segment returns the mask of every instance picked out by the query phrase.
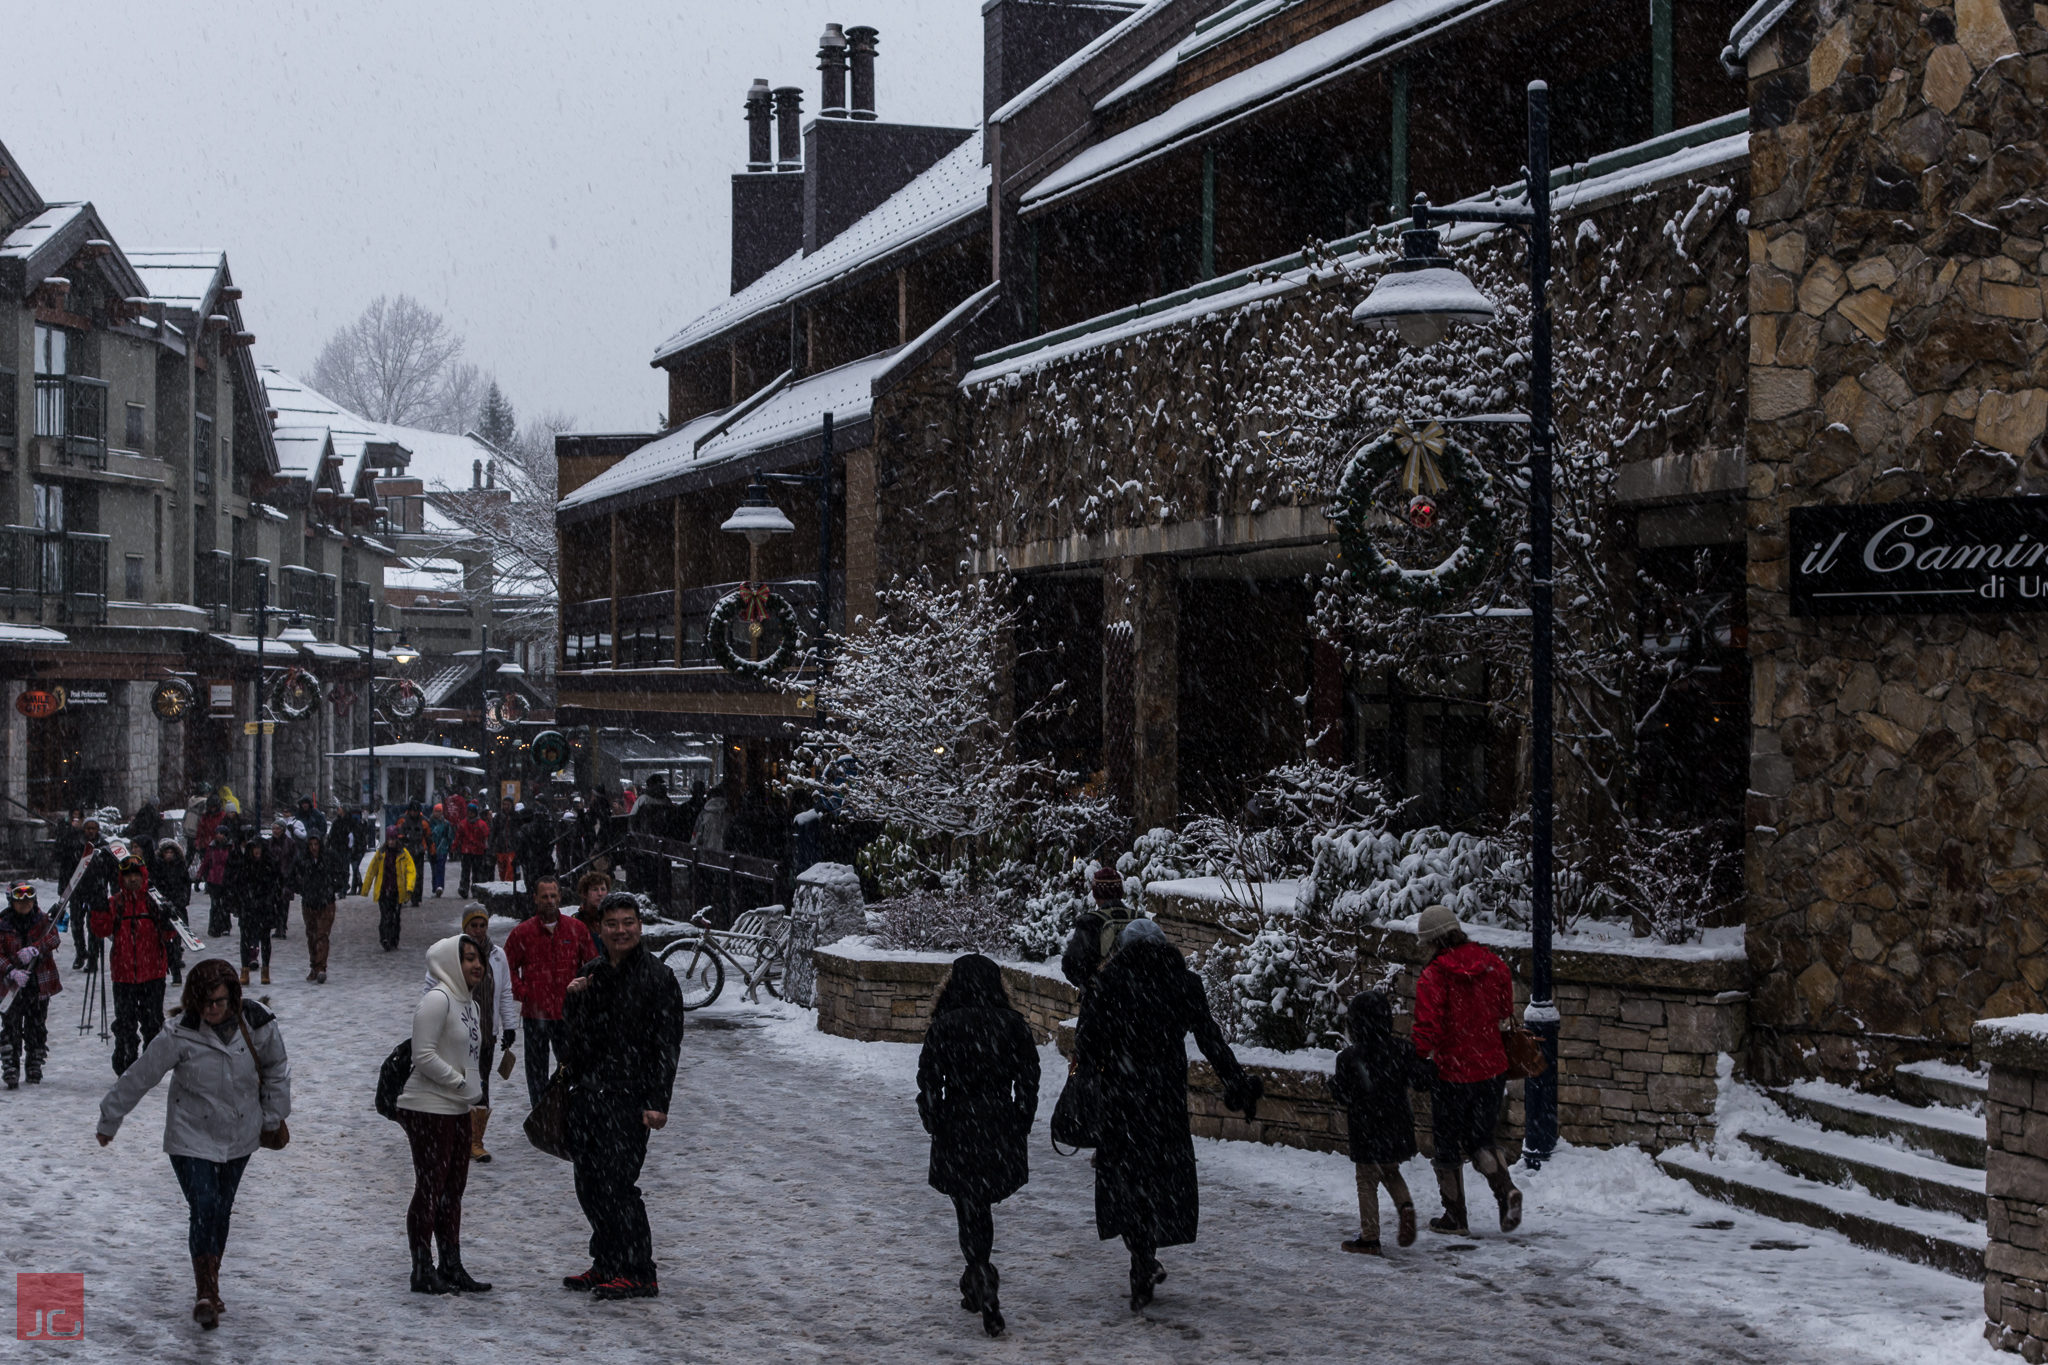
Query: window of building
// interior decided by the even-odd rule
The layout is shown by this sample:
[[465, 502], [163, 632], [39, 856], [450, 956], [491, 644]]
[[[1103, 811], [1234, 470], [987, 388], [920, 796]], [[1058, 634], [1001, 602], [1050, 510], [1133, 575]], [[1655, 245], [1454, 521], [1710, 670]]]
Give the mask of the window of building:
[[125, 444], [128, 449], [139, 451], [143, 449], [146, 437], [145, 426], [145, 410], [143, 405], [138, 403], [127, 403], [126, 410]]
[[34, 342], [35, 373], [42, 375], [63, 375], [69, 373], [68, 364], [69, 338], [65, 329], [39, 324], [35, 327]]
[[145, 600], [145, 581], [144, 556], [131, 554], [125, 556], [124, 597], [126, 601], [137, 602]]

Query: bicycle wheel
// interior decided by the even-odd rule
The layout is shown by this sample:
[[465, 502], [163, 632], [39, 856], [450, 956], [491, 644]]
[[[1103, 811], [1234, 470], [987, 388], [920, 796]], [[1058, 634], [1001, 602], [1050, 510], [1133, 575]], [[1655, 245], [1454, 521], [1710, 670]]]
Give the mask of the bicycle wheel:
[[783, 982], [785, 967], [785, 952], [778, 950], [766, 964], [766, 974], [762, 982], [771, 997], [778, 1000], [783, 999]]
[[681, 988], [685, 1011], [696, 1010], [713, 1002], [721, 992], [724, 982], [724, 970], [718, 955], [701, 940], [681, 940], [663, 949], [659, 956], [675, 975]]

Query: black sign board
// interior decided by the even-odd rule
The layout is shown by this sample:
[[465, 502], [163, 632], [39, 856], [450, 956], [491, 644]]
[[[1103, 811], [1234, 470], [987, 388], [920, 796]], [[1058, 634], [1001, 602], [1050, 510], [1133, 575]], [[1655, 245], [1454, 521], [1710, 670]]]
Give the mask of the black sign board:
[[1790, 586], [1793, 616], [1992, 613], [2048, 610], [2048, 497], [1859, 505], [1825, 505], [1794, 508], [1791, 513]]

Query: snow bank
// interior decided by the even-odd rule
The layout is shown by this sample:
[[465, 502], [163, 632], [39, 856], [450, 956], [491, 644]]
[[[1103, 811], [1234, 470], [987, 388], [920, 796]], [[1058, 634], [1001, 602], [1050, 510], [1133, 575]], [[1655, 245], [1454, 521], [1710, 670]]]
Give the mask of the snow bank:
[[1231, 905], [1244, 904], [1255, 894], [1267, 910], [1282, 913], [1293, 913], [1308, 885], [1305, 880], [1280, 880], [1248, 884], [1244, 881], [1213, 876], [1154, 881], [1146, 886], [1146, 896], [1167, 896], [1213, 904]]

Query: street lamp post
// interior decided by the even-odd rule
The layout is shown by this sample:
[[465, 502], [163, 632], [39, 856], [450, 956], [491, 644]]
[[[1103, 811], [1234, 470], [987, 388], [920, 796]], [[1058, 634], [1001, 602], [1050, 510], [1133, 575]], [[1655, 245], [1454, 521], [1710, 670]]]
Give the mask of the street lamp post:
[[[378, 791], [375, 734], [375, 685], [376, 679], [375, 656], [375, 636], [377, 628], [373, 623], [369, 627], [369, 641], [362, 647], [368, 675], [366, 686], [365, 705], [368, 758], [368, 780], [369, 794], [366, 805], [377, 800]], [[410, 663], [416, 657], [407, 644], [402, 630], [399, 641], [390, 655], [394, 663], [402, 665]], [[383, 813], [380, 804], [376, 810], [377, 832], [381, 835]]]
[[255, 632], [256, 636], [256, 670], [254, 708], [255, 733], [254, 780], [251, 798], [255, 806], [255, 827], [259, 832], [266, 827], [264, 818], [268, 802], [264, 795], [266, 778], [264, 721], [267, 702], [267, 687], [264, 671], [265, 642], [268, 628], [268, 572], [259, 572], [256, 576]]
[[1560, 1017], [1554, 1001], [1552, 971], [1554, 774], [1553, 770], [1552, 405], [1551, 318], [1546, 296], [1550, 267], [1550, 172], [1547, 83], [1533, 80], [1527, 88], [1528, 144], [1527, 205], [1439, 208], [1416, 196], [1411, 227], [1402, 237], [1403, 256], [1352, 315], [1365, 327], [1396, 330], [1407, 345], [1427, 346], [1440, 339], [1451, 323], [1490, 319], [1495, 308], [1438, 251], [1438, 234], [1429, 228], [1433, 221], [1519, 226], [1527, 231], [1531, 321], [1529, 496], [1531, 564], [1531, 710], [1532, 970], [1525, 1024], [1540, 1037], [1549, 1065], [1542, 1076], [1525, 1081], [1525, 1144], [1534, 1165], [1554, 1151], [1557, 1139], [1557, 1045]]
[[[287, 613], [286, 624], [278, 638], [279, 642], [290, 646], [296, 651], [300, 645], [317, 642], [317, 636], [307, 627], [303, 615], [295, 609]], [[317, 772], [318, 766], [316, 762], [315, 769], [317, 787]]]

